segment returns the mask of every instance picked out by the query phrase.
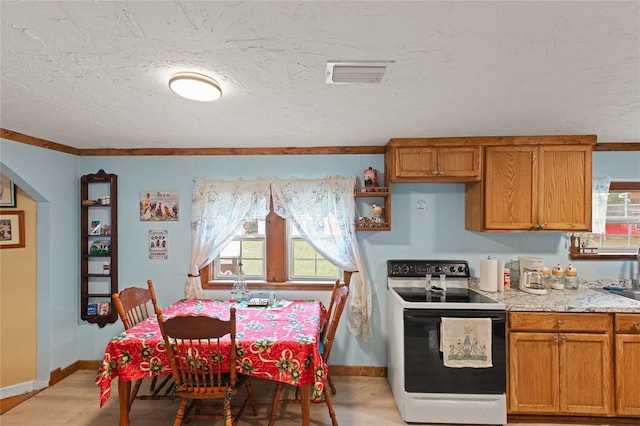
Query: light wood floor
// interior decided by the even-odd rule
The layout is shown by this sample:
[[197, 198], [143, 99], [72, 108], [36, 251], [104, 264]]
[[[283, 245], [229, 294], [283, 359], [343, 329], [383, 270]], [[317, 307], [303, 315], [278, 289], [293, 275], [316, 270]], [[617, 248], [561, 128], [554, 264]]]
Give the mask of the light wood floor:
[[[119, 415], [118, 411], [117, 380], [112, 383], [112, 394], [105, 407], [99, 408], [99, 388], [94, 384], [95, 372], [88, 370], [80, 370], [51, 387], [44, 390], [0, 416], [0, 425], [5, 426], [37, 426], [41, 425], [54, 426], [114, 426], [118, 424]], [[334, 397], [335, 410], [340, 426], [384, 426], [405, 425], [399, 415], [389, 388], [386, 378], [345, 376], [333, 376], [338, 392]], [[178, 401], [161, 401], [138, 400], [134, 402], [130, 416], [131, 426], [152, 426], [171, 425], [177, 410]], [[259, 406], [259, 416], [252, 417], [248, 408], [239, 422], [239, 426], [267, 426], [272, 395], [274, 386], [272, 382], [251, 379]], [[288, 405], [278, 416], [277, 426], [298, 426], [300, 407], [296, 405]], [[311, 404], [311, 426], [323, 426], [331, 424], [326, 405], [322, 404]], [[189, 426], [212, 425], [221, 425], [220, 421], [191, 420]], [[528, 423], [527, 426], [541, 425], [539, 423]]]

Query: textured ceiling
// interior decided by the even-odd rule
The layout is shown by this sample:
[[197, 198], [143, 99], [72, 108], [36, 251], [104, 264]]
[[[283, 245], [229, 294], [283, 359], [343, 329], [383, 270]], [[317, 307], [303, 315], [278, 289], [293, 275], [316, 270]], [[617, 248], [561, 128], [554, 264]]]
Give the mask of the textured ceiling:
[[[601, 142], [640, 142], [640, 1], [587, 1], [459, 2], [412, 1], [198, 2], [152, 1], [1, 1], [1, 128], [79, 148], [358, 146], [383, 145], [392, 137], [426, 137], [565, 134], [596, 134]], [[329, 85], [325, 82], [326, 62], [334, 60], [395, 61], [383, 84]], [[167, 81], [173, 73], [184, 70], [202, 72], [220, 81], [223, 98], [211, 104], [179, 99], [167, 89]]]

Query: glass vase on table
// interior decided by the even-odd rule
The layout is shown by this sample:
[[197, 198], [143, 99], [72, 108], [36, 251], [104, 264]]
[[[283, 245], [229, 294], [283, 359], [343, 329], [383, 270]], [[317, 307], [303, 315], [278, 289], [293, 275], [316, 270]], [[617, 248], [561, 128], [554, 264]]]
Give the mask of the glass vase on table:
[[231, 294], [231, 300], [235, 300], [238, 304], [244, 306], [247, 302], [249, 298], [249, 292], [244, 273], [242, 267], [241, 261], [238, 266], [238, 270], [232, 287]]

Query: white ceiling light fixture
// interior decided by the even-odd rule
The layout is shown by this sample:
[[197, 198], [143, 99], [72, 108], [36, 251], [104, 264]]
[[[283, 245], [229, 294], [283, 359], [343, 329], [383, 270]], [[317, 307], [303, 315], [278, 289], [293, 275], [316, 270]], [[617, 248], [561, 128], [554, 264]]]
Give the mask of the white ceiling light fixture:
[[395, 61], [327, 61], [326, 84], [357, 84], [368, 83], [379, 84], [387, 79], [391, 66]]
[[170, 90], [182, 97], [192, 100], [199, 101], [214, 101], [218, 99], [223, 95], [220, 87], [216, 81], [205, 75], [192, 72], [180, 72], [173, 75], [169, 81], [169, 86]]

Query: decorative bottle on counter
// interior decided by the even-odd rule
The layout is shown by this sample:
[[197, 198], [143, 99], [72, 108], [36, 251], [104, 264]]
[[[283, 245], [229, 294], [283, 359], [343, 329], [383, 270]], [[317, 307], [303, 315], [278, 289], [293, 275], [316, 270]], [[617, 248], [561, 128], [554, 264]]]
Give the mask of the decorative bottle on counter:
[[508, 262], [510, 273], [510, 286], [516, 287], [517, 288], [519, 284], [520, 276], [520, 264], [519, 260], [515, 259], [511, 259], [509, 263]]
[[571, 264], [569, 264], [566, 270], [565, 275], [566, 273], [565, 280], [566, 288], [571, 289], [578, 289], [579, 287], [579, 282], [577, 273], [577, 269]]
[[238, 266], [237, 276], [233, 284], [231, 294], [231, 300], [235, 300], [238, 304], [242, 304], [249, 300], [249, 293], [248, 288], [245, 277], [242, 267], [241, 261]]
[[504, 284], [504, 288], [509, 288], [511, 287], [510, 270], [509, 268], [504, 268], [503, 275]]

